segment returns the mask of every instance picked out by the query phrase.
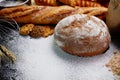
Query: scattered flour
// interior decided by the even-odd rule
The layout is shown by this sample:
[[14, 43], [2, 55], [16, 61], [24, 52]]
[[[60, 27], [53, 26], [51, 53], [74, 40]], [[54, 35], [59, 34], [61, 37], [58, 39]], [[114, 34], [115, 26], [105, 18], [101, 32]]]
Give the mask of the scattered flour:
[[16, 64], [15, 62], [16, 67], [15, 67], [21, 74], [21, 79], [16, 79], [19, 80], [113, 80], [114, 77], [111, 72], [110, 73], [104, 65], [109, 59], [109, 58], [113, 55], [109, 52], [113, 50], [113, 47], [110, 48], [105, 54], [97, 56], [91, 57], [78, 57], [67, 54], [64, 52], [54, 44], [53, 36], [51, 36], [47, 38], [32, 39], [34, 38], [24, 37], [18, 37], [20, 38], [12, 41], [9, 41], [8, 43], [8, 47], [10, 47], [13, 52], [16, 53], [17, 59]]

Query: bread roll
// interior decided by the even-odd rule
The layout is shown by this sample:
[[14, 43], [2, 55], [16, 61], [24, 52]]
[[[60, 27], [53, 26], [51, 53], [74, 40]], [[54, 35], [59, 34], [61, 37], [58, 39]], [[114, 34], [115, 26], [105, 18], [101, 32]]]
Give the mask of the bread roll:
[[110, 41], [111, 40], [109, 32], [107, 27], [105, 23], [101, 20], [96, 17], [92, 16], [88, 16], [83, 14], [79, 15], [81, 14], [76, 14], [71, 16], [70, 16], [63, 19], [56, 25], [54, 35], [54, 39], [56, 44], [62, 49], [66, 52], [67, 52], [74, 55], [81, 56], [92, 56], [103, 53], [108, 49]]

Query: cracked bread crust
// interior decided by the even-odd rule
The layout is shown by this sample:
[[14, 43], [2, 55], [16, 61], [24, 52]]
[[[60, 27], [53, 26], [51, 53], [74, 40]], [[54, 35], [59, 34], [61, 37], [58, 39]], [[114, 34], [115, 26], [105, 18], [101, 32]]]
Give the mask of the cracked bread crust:
[[54, 36], [56, 44], [66, 52], [67, 52], [74, 55], [81, 56], [93, 56], [98, 54], [102, 54], [103, 53], [108, 49], [109, 45], [111, 38], [110, 40], [110, 35], [108, 30], [107, 27], [103, 21], [93, 16], [82, 15], [76, 14], [78, 15], [73, 15], [66, 18], [62, 20], [56, 25], [55, 30]]

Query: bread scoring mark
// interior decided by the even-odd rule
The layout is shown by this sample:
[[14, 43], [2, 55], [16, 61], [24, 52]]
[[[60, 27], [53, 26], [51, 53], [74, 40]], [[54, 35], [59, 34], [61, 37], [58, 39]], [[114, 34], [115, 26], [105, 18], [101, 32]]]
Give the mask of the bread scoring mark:
[[4, 9], [3, 8], [3, 12], [1, 9], [0, 13], [2, 17], [2, 15], [9, 18], [16, 18], [21, 16], [28, 15], [28, 14], [37, 10], [38, 10], [38, 7], [33, 6], [33, 8], [32, 8], [28, 6], [26, 6], [28, 8], [25, 8], [25, 5], [24, 7], [23, 7], [10, 8], [11, 10], [6, 9], [8, 8]]
[[39, 8], [39, 10], [40, 14], [36, 14], [35, 16], [35, 14], [31, 17], [32, 19], [33, 20], [39, 16], [42, 15], [44, 15], [44, 11], [46, 10], [49, 11], [51, 9], [47, 6], [41, 6], [41, 8]]
[[[65, 18], [65, 17], [70, 15], [73, 14], [74, 10], [70, 9], [71, 10], [67, 10], [63, 11], [64, 10], [60, 11], [62, 10], [58, 11], [52, 11], [55, 13], [48, 16], [43, 17], [42, 20], [46, 20], [50, 22], [48, 23], [54, 24], [56, 21], [56, 25], [61, 19]], [[55, 9], [54, 8], [54, 10], [55, 10]], [[58, 14], [57, 15], [57, 13], [58, 13]]]
[[[26, 10], [31, 9], [31, 7], [27, 8], [26, 9], [24, 5], [23, 7], [10, 8], [6, 8], [0, 11], [0, 14], [3, 15], [8, 15], [15, 12], [20, 11], [21, 11], [21, 12]], [[10, 10], [9, 11], [9, 9], [10, 9]]]
[[[65, 17], [70, 15], [74, 13], [72, 12], [75, 12], [74, 8], [67, 6], [61, 6], [58, 8], [56, 7], [52, 13], [51, 11], [51, 15], [47, 16], [44, 18], [42, 19], [46, 19], [50, 21], [52, 22], [50, 23], [58, 22], [56, 24], [62, 19]], [[67, 7], [67, 11], [66, 9]]]

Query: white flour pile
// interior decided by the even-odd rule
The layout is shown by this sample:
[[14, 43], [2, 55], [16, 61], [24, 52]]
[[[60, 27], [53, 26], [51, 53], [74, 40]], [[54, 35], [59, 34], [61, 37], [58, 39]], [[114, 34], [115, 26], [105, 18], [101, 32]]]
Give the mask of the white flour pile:
[[31, 39], [28, 37], [25, 38], [21, 37], [18, 39], [14, 41], [10, 41], [8, 42], [8, 46], [12, 48], [10, 49], [15, 52], [17, 56], [16, 66], [17, 70], [21, 72], [21, 79], [18, 80], [113, 80], [114, 77], [111, 72], [109, 72], [105, 65], [109, 59], [112, 55], [113, 54], [109, 52], [115, 49], [112, 47], [109, 48], [111, 49], [107, 51], [107, 53], [93, 57], [87, 57], [81, 58], [83, 57], [78, 57], [67, 54], [54, 45], [53, 38], [53, 36], [51, 36], [47, 38]]

